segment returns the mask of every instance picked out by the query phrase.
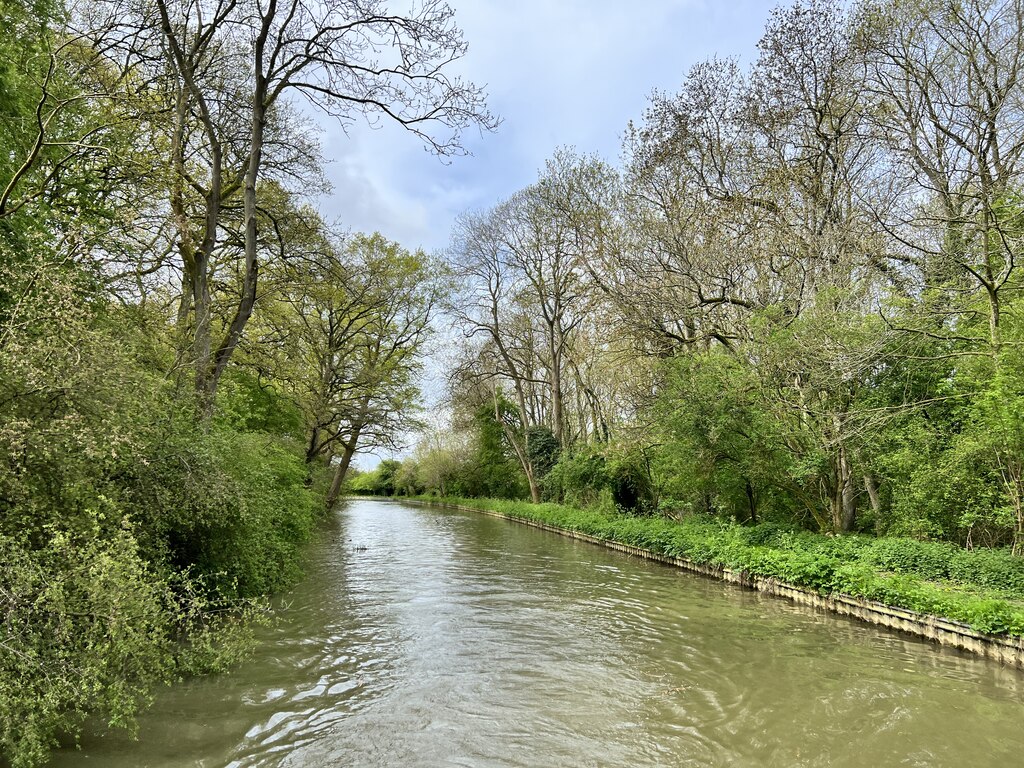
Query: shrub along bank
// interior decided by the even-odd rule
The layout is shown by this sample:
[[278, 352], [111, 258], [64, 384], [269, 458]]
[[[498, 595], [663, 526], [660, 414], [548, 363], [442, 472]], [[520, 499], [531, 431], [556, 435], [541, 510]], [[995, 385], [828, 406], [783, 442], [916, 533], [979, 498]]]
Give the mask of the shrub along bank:
[[965, 623], [981, 633], [1024, 636], [1024, 560], [1005, 550], [967, 551], [950, 544], [901, 538], [878, 539], [856, 535], [828, 536], [792, 529], [772, 523], [748, 526], [697, 516], [677, 520], [653, 517], [637, 517], [591, 509], [584, 510], [557, 504], [532, 504], [521, 501], [425, 497], [421, 500], [464, 506], [546, 524], [611, 541], [639, 547], [664, 556], [685, 558], [699, 564], [726, 568], [756, 577], [773, 578], [827, 595], [843, 594], [872, 600]]
[[[27, 768], [44, 763], [59, 737], [73, 741], [88, 719], [95, 725], [133, 729], [135, 714], [150, 701], [156, 687], [192, 674], [218, 671], [237, 661], [251, 644], [251, 622], [265, 615], [263, 597], [297, 578], [302, 545], [312, 530], [323, 501], [318, 488], [309, 486], [302, 445], [276, 425], [220, 415], [206, 427], [196, 422], [189, 399], [177, 397], [172, 383], [152, 374], [125, 354], [110, 362], [95, 354], [72, 354], [74, 389], [57, 379], [52, 353], [39, 344], [39, 358], [48, 353], [48, 370], [28, 350], [16, 359], [0, 354], [0, 609], [0, 765]], [[258, 387], [238, 385], [224, 388], [222, 415], [245, 409], [254, 398], [267, 396]], [[35, 390], [15, 378], [23, 371]]]

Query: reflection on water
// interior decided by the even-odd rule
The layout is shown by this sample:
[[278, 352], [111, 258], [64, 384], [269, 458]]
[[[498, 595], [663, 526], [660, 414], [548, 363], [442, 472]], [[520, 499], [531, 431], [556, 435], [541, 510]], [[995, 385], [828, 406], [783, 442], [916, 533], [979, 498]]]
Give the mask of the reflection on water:
[[280, 622], [264, 631], [256, 657], [234, 673], [175, 686], [159, 695], [154, 707], [142, 716], [137, 743], [118, 733], [83, 737], [82, 750], [58, 752], [54, 766], [253, 768], [260, 766], [524, 766], [978, 766], [1023, 764], [1024, 674], [920, 641], [515, 524], [475, 514], [359, 500], [342, 509], [311, 553], [307, 580], [280, 601]]

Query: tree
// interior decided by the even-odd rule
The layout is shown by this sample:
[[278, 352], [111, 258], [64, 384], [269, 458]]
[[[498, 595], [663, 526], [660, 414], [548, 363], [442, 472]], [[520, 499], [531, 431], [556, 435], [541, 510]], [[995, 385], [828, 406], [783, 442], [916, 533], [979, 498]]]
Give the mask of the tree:
[[1024, 156], [1024, 102], [1020, 76], [1024, 60], [1024, 5], [1018, 0], [937, 0], [923, 3], [890, 0], [862, 3], [857, 18], [866, 64], [868, 92], [873, 106], [870, 116], [880, 143], [887, 151], [888, 173], [896, 202], [889, 215], [875, 219], [891, 241], [890, 251], [903, 272], [912, 275], [915, 284], [888, 316], [892, 328], [931, 342], [934, 357], [955, 361], [956, 396], [971, 400], [961, 413], [967, 421], [952, 420], [943, 439], [949, 447], [937, 461], [944, 462], [956, 454], [980, 468], [974, 475], [999, 478], [977, 498], [997, 492], [1000, 503], [963, 504], [976, 509], [967, 530], [991, 520], [1014, 520], [1014, 548], [1022, 549], [1024, 511], [1020, 479], [1024, 473], [1019, 450], [1017, 419], [1019, 395], [1016, 390], [1018, 329], [1014, 306], [1020, 282], [1016, 261], [1024, 236], [1019, 202]]
[[[458, 223], [449, 256], [464, 288], [450, 305], [467, 339], [476, 344], [473, 363], [460, 372], [468, 378], [489, 382], [495, 417], [522, 466], [535, 501], [540, 499], [539, 473], [532, 460], [531, 435], [543, 434], [537, 428], [546, 426], [558, 446], [567, 447], [592, 424], [600, 431], [602, 420], [594, 383], [584, 375], [589, 361], [581, 331], [592, 311], [587, 260], [600, 255], [613, 235], [611, 196], [615, 187], [614, 173], [598, 160], [578, 158], [567, 152], [558, 152], [535, 183], [486, 213], [465, 215]], [[514, 407], [503, 406], [502, 386], [508, 386]], [[570, 411], [574, 404], [580, 406], [578, 414]], [[591, 422], [586, 411], [595, 412]]]
[[1003, 292], [1013, 289], [1021, 232], [1016, 200], [1024, 157], [1024, 112], [1020, 76], [1024, 61], [1024, 5], [1018, 0], [936, 0], [924, 3], [889, 0], [864, 3], [860, 12], [868, 69], [867, 86], [875, 104], [872, 114], [878, 134], [885, 141], [902, 195], [892, 217], [878, 220], [926, 288], [941, 290], [941, 300], [970, 315], [974, 308], [960, 304], [960, 297], [979, 292], [985, 305], [987, 326], [982, 337], [961, 334], [948, 327], [949, 314], [938, 320], [950, 337], [960, 336], [968, 345], [986, 344], [997, 365], [1002, 342]]
[[771, 244], [770, 235], [780, 219], [785, 193], [772, 188], [773, 177], [765, 172], [758, 126], [749, 119], [749, 78], [733, 60], [712, 60], [693, 66], [677, 96], [656, 93], [640, 127], [631, 126], [627, 135], [623, 214], [628, 230], [617, 265], [607, 272], [613, 302], [645, 351], [664, 356], [686, 349], [704, 349], [716, 343], [728, 347], [743, 338], [742, 323], [750, 310], [780, 302], [788, 259]]
[[[497, 123], [486, 110], [481, 89], [447, 73], [467, 49], [448, 4], [434, 0], [418, 5], [407, 16], [392, 14], [380, 0], [310, 3], [299, 0], [215, 0], [153, 0], [140, 16], [124, 5], [129, 26], [159, 28], [163, 41], [149, 41], [141, 56], [166, 52], [165, 66], [171, 71], [174, 126], [172, 141], [175, 174], [171, 194], [184, 287], [182, 318], [191, 312], [192, 358], [203, 412], [209, 415], [218, 383], [254, 310], [260, 266], [260, 218], [268, 156], [274, 147], [294, 146], [294, 132], [280, 124], [291, 98], [300, 97], [345, 125], [360, 116], [397, 123], [424, 141], [428, 149], [444, 157], [462, 152], [458, 134], [470, 124], [492, 129]], [[237, 196], [241, 198], [240, 281], [232, 315], [221, 338], [213, 344], [210, 282], [218, 254], [226, 251], [222, 232], [227, 208]], [[196, 205], [199, 222], [196, 228], [187, 208], [190, 196]], [[293, 165], [278, 163], [278, 178], [295, 172]]]
[[[288, 268], [282, 291], [260, 325], [266, 343], [254, 345], [253, 361], [279, 380], [301, 408], [305, 419], [306, 462], [337, 461], [328, 504], [335, 502], [354, 454], [359, 450], [400, 447], [405, 434], [416, 425], [419, 392], [416, 382], [422, 349], [431, 331], [431, 321], [444, 275], [423, 252], [410, 253], [379, 235], [354, 235], [341, 245], [332, 244], [329, 238], [322, 239], [321, 248], [311, 250], [311, 262], [299, 262]], [[270, 348], [277, 354], [268, 358]]]
[[460, 437], [443, 430], [432, 430], [425, 433], [418, 442], [412, 460], [407, 460], [415, 469], [415, 477], [416, 485], [426, 491], [435, 491], [442, 497], [449, 497], [458, 482], [459, 473], [468, 461], [468, 447]]

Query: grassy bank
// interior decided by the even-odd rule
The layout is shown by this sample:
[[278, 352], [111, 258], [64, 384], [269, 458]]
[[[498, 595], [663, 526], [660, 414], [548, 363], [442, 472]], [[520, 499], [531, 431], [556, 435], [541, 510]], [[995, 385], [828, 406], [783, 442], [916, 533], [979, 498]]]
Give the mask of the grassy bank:
[[1024, 636], [1024, 560], [1002, 550], [963, 550], [949, 544], [901, 538], [876, 538], [852, 535], [834, 537], [793, 530], [774, 524], [744, 526], [695, 517], [680, 521], [651, 517], [635, 517], [551, 504], [535, 504], [508, 500], [419, 497], [423, 501], [455, 504], [550, 525], [706, 565], [722, 567], [764, 578], [773, 578], [827, 595], [846, 594], [962, 622], [978, 631], [998, 635]]

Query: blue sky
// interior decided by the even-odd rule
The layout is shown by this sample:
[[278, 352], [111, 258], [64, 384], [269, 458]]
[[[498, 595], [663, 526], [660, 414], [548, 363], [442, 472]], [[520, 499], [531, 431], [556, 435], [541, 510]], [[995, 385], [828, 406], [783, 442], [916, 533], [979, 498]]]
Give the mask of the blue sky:
[[652, 89], [676, 92], [690, 66], [713, 55], [737, 56], [747, 65], [757, 56], [755, 47], [769, 13], [778, 3], [764, 0], [450, 0], [471, 49], [460, 65], [460, 73], [487, 88], [490, 108], [504, 120], [497, 132], [481, 136], [474, 130], [463, 138], [472, 156], [456, 158], [446, 165], [424, 151], [416, 138], [392, 126], [375, 130], [358, 123], [345, 134], [338, 126], [322, 120], [321, 142], [333, 191], [319, 202], [325, 217], [355, 231], [378, 231], [408, 248], [443, 249], [448, 243], [452, 220], [464, 210], [486, 208], [533, 181], [547, 158], [561, 145], [617, 162], [626, 123], [640, 118]]

